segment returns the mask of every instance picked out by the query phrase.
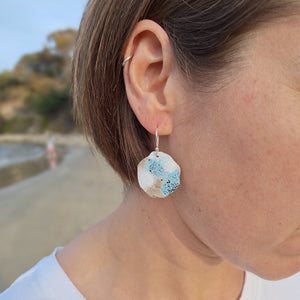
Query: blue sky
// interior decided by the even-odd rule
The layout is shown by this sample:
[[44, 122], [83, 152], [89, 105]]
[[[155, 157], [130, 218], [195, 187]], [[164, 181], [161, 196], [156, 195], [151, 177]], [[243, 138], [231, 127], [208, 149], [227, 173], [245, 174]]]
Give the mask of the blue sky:
[[40, 51], [46, 43], [46, 36], [50, 33], [59, 29], [74, 28], [78, 28], [87, 0], [0, 0], [0, 73], [4, 70], [11, 70], [20, 58], [25, 54]]

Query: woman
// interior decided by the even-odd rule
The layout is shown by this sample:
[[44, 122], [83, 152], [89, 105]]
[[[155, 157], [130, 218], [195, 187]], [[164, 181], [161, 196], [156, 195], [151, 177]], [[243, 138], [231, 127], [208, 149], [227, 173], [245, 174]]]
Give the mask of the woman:
[[73, 93], [77, 118], [83, 125], [89, 138], [124, 180], [124, 200], [120, 207], [108, 217], [63, 248], [58, 248], [15, 282], [0, 298], [7, 299], [226, 299], [300, 300], [300, 294], [300, 137], [300, 1], [274, 0], [235, 0], [221, 1], [199, 0], [90, 0], [81, 23], [73, 61]]

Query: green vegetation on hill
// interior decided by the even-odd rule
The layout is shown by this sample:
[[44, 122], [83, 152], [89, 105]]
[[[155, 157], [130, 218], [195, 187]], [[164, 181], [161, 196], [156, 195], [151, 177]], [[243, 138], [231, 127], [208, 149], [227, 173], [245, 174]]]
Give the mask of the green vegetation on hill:
[[11, 90], [17, 88], [17, 87], [25, 85], [25, 82], [19, 77], [8, 71], [5, 71], [0, 74], [0, 103], [9, 100], [11, 97]]
[[65, 132], [69, 132], [75, 129], [75, 125], [72, 116], [72, 102], [69, 91], [70, 84], [71, 57], [77, 31], [73, 29], [55, 31], [47, 36], [47, 44], [42, 51], [34, 53], [25, 54], [18, 62], [13, 70], [0, 73], [0, 133], [40, 133], [46, 130]]

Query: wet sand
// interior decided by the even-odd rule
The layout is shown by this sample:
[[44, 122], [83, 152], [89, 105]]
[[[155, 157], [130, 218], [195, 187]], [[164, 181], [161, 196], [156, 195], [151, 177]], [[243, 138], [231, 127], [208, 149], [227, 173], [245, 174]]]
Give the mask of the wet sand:
[[112, 212], [122, 202], [122, 183], [119, 177], [100, 155], [97, 160], [91, 153], [87, 146], [72, 146], [62, 162], [57, 168], [47, 170], [39, 175], [0, 190], [0, 239], [1, 243], [0, 252], [0, 292], [7, 288], [19, 275], [29, 269], [43, 257], [50, 254], [56, 246], [64, 246], [76, 236]]

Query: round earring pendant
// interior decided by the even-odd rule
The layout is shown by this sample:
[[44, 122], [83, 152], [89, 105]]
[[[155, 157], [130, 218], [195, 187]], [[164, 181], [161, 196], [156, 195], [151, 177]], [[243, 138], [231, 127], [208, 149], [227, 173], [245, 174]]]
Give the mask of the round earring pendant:
[[138, 165], [138, 181], [140, 186], [150, 197], [155, 198], [164, 198], [168, 196], [176, 190], [180, 184], [180, 168], [170, 155], [163, 152], [158, 152], [158, 158], [157, 156], [157, 152], [153, 150], [150, 155], [141, 161]]

